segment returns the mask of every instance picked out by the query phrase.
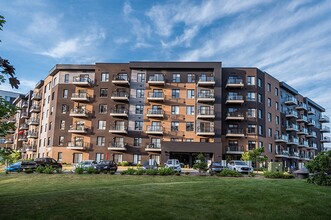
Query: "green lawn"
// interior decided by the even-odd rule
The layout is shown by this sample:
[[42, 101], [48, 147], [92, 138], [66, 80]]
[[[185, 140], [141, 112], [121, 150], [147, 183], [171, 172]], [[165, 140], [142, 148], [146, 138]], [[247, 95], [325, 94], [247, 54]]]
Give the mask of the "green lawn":
[[129, 176], [98, 174], [93, 175], [57, 174], [50, 175], [44, 174], [0, 174], [0, 219], [145, 219], [271, 219], [330, 219], [331, 213], [331, 187], [321, 187], [305, 183], [305, 181], [297, 180], [275, 180], [260, 178], [228, 178], [192, 176]]

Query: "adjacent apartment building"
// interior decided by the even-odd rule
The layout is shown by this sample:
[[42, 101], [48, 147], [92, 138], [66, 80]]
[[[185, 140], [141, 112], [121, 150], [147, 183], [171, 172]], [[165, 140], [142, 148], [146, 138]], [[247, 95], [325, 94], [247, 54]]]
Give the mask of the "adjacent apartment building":
[[287, 84], [256, 68], [223, 68], [221, 62], [130, 62], [128, 63], [97, 63], [93, 65], [56, 65], [45, 79], [40, 81], [31, 92], [18, 98], [13, 103], [22, 109], [12, 120], [16, 122], [17, 130], [9, 137], [13, 148], [21, 151], [24, 158], [51, 157], [63, 162], [74, 163], [89, 159], [98, 160], [109, 159], [118, 162], [127, 161], [137, 165], [150, 158], [155, 159], [161, 164], [170, 158], [176, 158], [186, 165], [192, 166], [198, 153], [203, 153], [209, 161], [240, 159], [242, 152], [264, 146], [269, 161], [283, 162], [284, 167], [301, 167], [319, 152], [324, 150], [324, 144], [331, 141], [325, 134], [330, 132], [330, 128], [324, 125], [330, 119], [322, 113], [326, 110], [310, 99], [301, 95]]

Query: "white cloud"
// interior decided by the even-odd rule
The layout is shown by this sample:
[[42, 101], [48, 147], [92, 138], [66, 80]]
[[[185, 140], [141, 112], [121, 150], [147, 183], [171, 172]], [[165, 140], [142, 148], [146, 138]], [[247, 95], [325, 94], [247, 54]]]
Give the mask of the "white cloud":
[[123, 12], [125, 16], [127, 16], [133, 11], [131, 5], [127, 2], [124, 3]]
[[20, 93], [25, 94], [34, 88], [37, 83], [37, 82], [33, 80], [29, 80], [24, 78], [22, 78], [18, 80], [20, 80], [20, 84], [18, 89], [12, 89], [7, 80], [6, 81], [5, 83], [0, 84], [0, 90], [10, 91]]

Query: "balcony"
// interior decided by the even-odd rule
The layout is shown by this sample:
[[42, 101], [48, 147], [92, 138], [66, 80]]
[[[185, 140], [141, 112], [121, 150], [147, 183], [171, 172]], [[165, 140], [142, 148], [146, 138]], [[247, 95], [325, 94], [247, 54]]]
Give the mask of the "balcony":
[[241, 95], [228, 95], [226, 100], [226, 104], [243, 104], [244, 102], [243, 96]]
[[233, 128], [232, 129], [228, 129], [226, 135], [226, 137], [240, 137], [238, 138], [244, 137], [244, 134], [243, 129]]
[[32, 113], [39, 113], [41, 111], [41, 107], [38, 105], [32, 105], [29, 112]]
[[26, 149], [27, 152], [36, 152], [37, 151], [37, 147], [35, 146], [27, 146]]
[[308, 123], [308, 117], [304, 115], [301, 115], [301, 117], [300, 115], [298, 119], [297, 117], [297, 122], [303, 122]]
[[310, 161], [308, 160], [314, 159], [312, 158], [308, 155], [304, 154], [300, 154], [300, 159], [303, 160]]
[[214, 86], [215, 84], [215, 78], [212, 76], [208, 76], [210, 77], [199, 77], [199, 79], [197, 83], [197, 86]]
[[7, 139], [5, 139], [4, 144], [13, 144], [14, 142], [15, 141], [11, 138]]
[[292, 138], [294, 137], [290, 138], [289, 139], [287, 143], [287, 145], [299, 145], [299, 139], [297, 138]]
[[29, 131], [27, 135], [27, 138], [32, 138], [37, 139], [38, 137], [38, 132], [30, 131]]
[[88, 128], [83, 125], [70, 125], [68, 132], [71, 133], [87, 134], [88, 132]]
[[317, 138], [317, 133], [314, 131], [308, 131], [308, 134], [305, 136], [308, 138]]
[[298, 113], [296, 111], [292, 110], [293, 111], [288, 111], [285, 113], [285, 117], [288, 118], [298, 118]]
[[8, 123], [16, 123], [16, 119], [14, 118], [9, 118], [8, 121]]
[[312, 119], [309, 119], [308, 122], [308, 126], [316, 126], [316, 121]]
[[320, 142], [325, 143], [330, 143], [331, 142], [331, 138], [329, 137], [323, 137], [320, 141]]
[[280, 151], [277, 151], [276, 149], [275, 156], [275, 157], [284, 158], [289, 158], [289, 151], [284, 150]]
[[87, 118], [89, 117], [89, 113], [86, 109], [80, 108], [73, 108], [75, 109], [71, 109], [70, 112], [69, 116], [78, 117], [82, 117]]
[[162, 92], [149, 92], [148, 95], [147, 99], [148, 101], [163, 102], [164, 100], [164, 93]]
[[121, 142], [113, 142], [109, 143], [109, 145], [108, 150], [121, 151], [125, 151], [127, 150], [126, 145], [125, 143]]
[[320, 131], [322, 133], [330, 133], [330, 127], [326, 126], [321, 126]]
[[244, 151], [245, 151], [243, 146], [228, 146], [226, 149], [226, 154], [236, 154], [240, 155], [244, 153]]
[[86, 87], [91, 87], [93, 85], [93, 81], [88, 77], [84, 77], [76, 76], [77, 77], [73, 77], [73, 82], [71, 83], [77, 86]]
[[202, 127], [198, 126], [196, 132], [197, 135], [202, 136], [214, 136], [215, 134], [214, 127]]
[[307, 148], [309, 147], [309, 142], [305, 140], [300, 140], [299, 145], [298, 143], [298, 147], [302, 147]]
[[118, 109], [112, 109], [110, 113], [110, 116], [119, 117], [126, 117], [127, 119], [128, 115], [128, 111], [129, 110], [120, 108]]
[[301, 103], [303, 102], [299, 103], [299, 104], [300, 105], [296, 106], [296, 110], [308, 110], [307, 104], [305, 103]]
[[29, 128], [30, 127], [26, 124], [24, 123], [20, 125], [19, 130], [28, 130]]
[[285, 105], [298, 105], [298, 103], [297, 99], [292, 96], [290, 96], [286, 98], [284, 102]]
[[27, 108], [28, 106], [28, 102], [25, 101], [24, 103], [23, 101], [21, 107], [23, 108]]
[[308, 115], [315, 115], [316, 114], [316, 110], [310, 107], [308, 107], [308, 113], [307, 111]]
[[295, 124], [290, 124], [292, 125], [287, 125], [286, 127], [286, 131], [295, 131], [295, 132], [299, 131], [299, 126]]
[[41, 93], [33, 93], [31, 99], [32, 100], [39, 101], [43, 98], [42, 97]]
[[39, 119], [37, 118], [31, 118], [27, 121], [28, 125], [32, 125], [37, 126], [39, 125]]
[[128, 92], [120, 91], [114, 91], [116, 92], [112, 92], [111, 99], [117, 101], [129, 101], [129, 94]]
[[228, 88], [242, 88], [244, 86], [243, 81], [243, 80], [238, 78], [236, 79], [230, 78], [232, 79], [228, 79], [225, 87]]
[[88, 94], [86, 93], [73, 93], [71, 97], [72, 102], [73, 101], [88, 102], [90, 101], [90, 98]]
[[288, 136], [283, 134], [284, 135], [275, 135], [275, 142], [278, 143], [287, 143], [288, 141]]
[[161, 109], [147, 109], [147, 114], [146, 116], [150, 118], [163, 118], [164, 116], [164, 111]]
[[147, 134], [162, 135], [163, 135], [163, 130], [164, 130], [162, 126], [147, 126], [146, 133]]
[[197, 119], [214, 119], [215, 117], [214, 109], [200, 109], [198, 110]]
[[29, 117], [28, 113], [26, 112], [22, 112], [21, 115], [21, 119], [28, 119]]
[[15, 132], [15, 130], [11, 129], [6, 132], [9, 134], [14, 134]]
[[76, 150], [86, 150], [90, 145], [91, 144], [87, 142], [77, 141], [71, 141], [73, 142], [68, 142], [67, 149]]
[[309, 144], [308, 148], [311, 149], [315, 149], [316, 151], [317, 147], [317, 144], [315, 143], [309, 143]]
[[127, 128], [127, 126], [121, 125], [117, 125], [110, 127], [110, 128], [109, 132], [115, 134], [126, 134], [128, 133]]
[[157, 75], [150, 76], [148, 79], [148, 84], [154, 86], [164, 86], [165, 84], [165, 79], [164, 75], [160, 74], [155, 74]]
[[295, 159], [299, 159], [300, 157], [299, 152], [292, 152], [289, 154], [289, 158]]
[[244, 120], [244, 116], [243, 113], [237, 112], [228, 112], [226, 117], [225, 120], [240, 120], [240, 121]]
[[129, 86], [130, 84], [130, 82], [127, 74], [117, 74], [119, 75], [115, 75], [113, 78], [112, 83], [116, 85]]
[[322, 123], [329, 123], [330, 122], [329, 117], [325, 115], [321, 115], [319, 119], [319, 122]]
[[18, 141], [24, 141], [24, 142], [28, 141], [28, 140], [27, 136], [23, 135], [24, 136], [18, 136]]
[[147, 145], [145, 149], [146, 152], [161, 152], [161, 144], [159, 143], [151, 143]]
[[307, 135], [308, 133], [308, 129], [306, 128], [302, 128], [296, 133], [299, 135]]
[[203, 103], [204, 102], [215, 102], [215, 98], [214, 93], [210, 92], [206, 93], [207, 92], [200, 92], [198, 93], [197, 102]]

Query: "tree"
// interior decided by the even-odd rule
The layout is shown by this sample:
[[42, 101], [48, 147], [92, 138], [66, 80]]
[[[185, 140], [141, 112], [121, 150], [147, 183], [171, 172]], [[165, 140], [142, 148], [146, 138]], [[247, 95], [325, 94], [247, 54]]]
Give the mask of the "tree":
[[243, 153], [241, 159], [246, 162], [250, 160], [254, 162], [255, 162], [256, 171], [258, 171], [259, 163], [263, 163], [263, 162], [267, 161], [268, 157], [266, 155], [262, 155], [264, 152], [264, 147], [262, 147], [260, 148], [254, 149], [250, 151], [246, 152]]
[[308, 182], [314, 183], [320, 185], [326, 185], [331, 186], [331, 151], [327, 151], [329, 152], [322, 152], [317, 155], [314, 159], [305, 164], [305, 167], [310, 171], [308, 172], [313, 173], [313, 176], [308, 179]]
[[206, 162], [205, 163], [205, 158], [203, 154], [201, 153], [197, 156], [196, 160], [197, 158], [195, 165], [194, 163], [193, 168], [198, 170], [200, 174], [203, 173], [204, 173], [208, 170], [208, 166]]
[[5, 149], [0, 149], [0, 163], [3, 164], [10, 164], [15, 162], [20, 159], [21, 156], [19, 152], [16, 151], [9, 148], [3, 148]]

